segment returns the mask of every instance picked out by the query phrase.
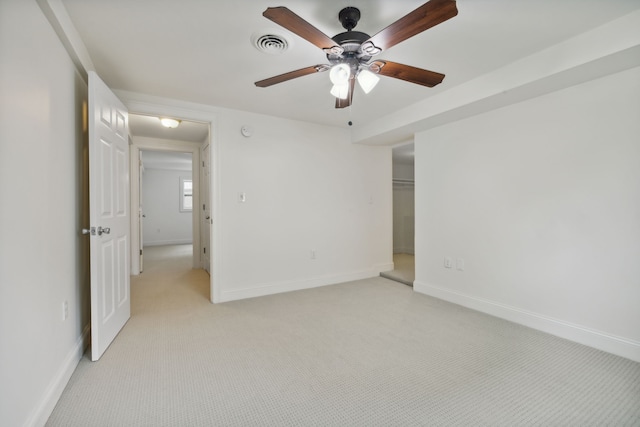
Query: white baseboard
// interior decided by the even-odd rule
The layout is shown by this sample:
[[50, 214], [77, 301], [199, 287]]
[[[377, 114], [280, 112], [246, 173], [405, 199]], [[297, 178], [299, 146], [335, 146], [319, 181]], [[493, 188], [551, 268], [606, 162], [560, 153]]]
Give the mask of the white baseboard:
[[144, 243], [144, 247], [151, 246], [177, 245], [187, 244], [191, 244], [193, 243], [192, 239], [177, 239], [173, 240], [151, 241], [152, 242], [146, 241]]
[[249, 288], [233, 290], [222, 290], [219, 302], [226, 302], [243, 299], [263, 296], [312, 288], [374, 277], [378, 276], [380, 272], [375, 269], [319, 277], [308, 279], [296, 280], [281, 282], [258, 284]]
[[24, 425], [29, 427], [44, 426], [58, 401], [78, 364], [81, 359], [89, 339], [90, 325], [87, 325], [73, 347], [69, 352], [59, 370], [45, 391], [40, 401]]
[[417, 292], [450, 302], [510, 321], [566, 339], [636, 361], [640, 363], [640, 342], [616, 336], [575, 324], [493, 301], [480, 298], [421, 282], [415, 280], [413, 289]]

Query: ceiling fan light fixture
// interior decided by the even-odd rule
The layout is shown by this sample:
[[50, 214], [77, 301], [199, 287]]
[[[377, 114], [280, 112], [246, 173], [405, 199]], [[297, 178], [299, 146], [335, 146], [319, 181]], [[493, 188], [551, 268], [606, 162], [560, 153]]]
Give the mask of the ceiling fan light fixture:
[[351, 69], [348, 64], [343, 63], [339, 63], [331, 68], [330, 74], [330, 78], [331, 82], [335, 85], [346, 85], [348, 82], [351, 75]]
[[161, 121], [162, 126], [169, 128], [177, 128], [178, 126], [181, 122], [181, 120], [170, 118], [160, 118], [160, 123]]
[[348, 83], [344, 83], [346, 84], [334, 84], [330, 92], [334, 97], [342, 99], [346, 99], [348, 96], [349, 91], [349, 87]]
[[[354, 7], [346, 7], [341, 10], [338, 17], [343, 26], [348, 31], [330, 37], [286, 7], [269, 7], [261, 14], [266, 18], [304, 39], [319, 48], [325, 53], [330, 64], [326, 67], [315, 65], [254, 82], [257, 87], [266, 87], [300, 77], [330, 69], [329, 75], [333, 86], [330, 92], [336, 96], [335, 108], [342, 109], [351, 105], [353, 95], [354, 79], [359, 81], [364, 92], [369, 93], [378, 82], [378, 74], [429, 87], [440, 84], [444, 78], [444, 74], [389, 61], [377, 60], [369, 63], [372, 57], [406, 40], [456, 16], [458, 12], [455, 0], [428, 0], [420, 6], [372, 36], [359, 31], [353, 31], [360, 17], [360, 11]], [[374, 74], [365, 72], [358, 73], [363, 69]]]
[[370, 71], [365, 69], [361, 69], [357, 76], [358, 82], [363, 91], [367, 94], [376, 86], [380, 79], [377, 75]]

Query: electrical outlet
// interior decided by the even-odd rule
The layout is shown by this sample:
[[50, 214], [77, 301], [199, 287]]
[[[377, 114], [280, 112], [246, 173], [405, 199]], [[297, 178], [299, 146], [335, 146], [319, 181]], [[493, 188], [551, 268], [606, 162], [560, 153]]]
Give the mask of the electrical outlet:
[[244, 192], [239, 192], [238, 195], [238, 203], [245, 203], [246, 201], [246, 193]]
[[62, 308], [62, 320], [64, 321], [68, 319], [69, 314], [68, 305], [68, 301], [65, 300], [63, 303]]
[[453, 265], [453, 261], [451, 257], [445, 257], [444, 260], [444, 267], [447, 268], [452, 268]]
[[316, 260], [316, 252], [315, 250], [311, 250], [310, 253], [310, 259], [314, 260], [315, 258]]
[[462, 271], [464, 271], [465, 263], [463, 258], [457, 258], [456, 262], [456, 266], [457, 270]]

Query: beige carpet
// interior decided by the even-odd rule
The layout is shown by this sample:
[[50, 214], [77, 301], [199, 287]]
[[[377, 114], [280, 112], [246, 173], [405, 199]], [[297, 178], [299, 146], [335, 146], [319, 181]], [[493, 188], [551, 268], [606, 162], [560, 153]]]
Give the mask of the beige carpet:
[[86, 357], [81, 361], [48, 422], [49, 426], [530, 426], [640, 426], [640, 364], [413, 292], [412, 288], [380, 277], [337, 285], [217, 305], [208, 303], [208, 275], [203, 271], [190, 269], [190, 259], [174, 261], [148, 251], [145, 273], [132, 281], [132, 317], [100, 361], [91, 363]]

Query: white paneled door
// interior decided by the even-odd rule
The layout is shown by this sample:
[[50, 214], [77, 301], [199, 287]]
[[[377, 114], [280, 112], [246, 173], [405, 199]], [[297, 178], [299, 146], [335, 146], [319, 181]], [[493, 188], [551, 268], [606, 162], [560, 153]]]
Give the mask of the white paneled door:
[[89, 137], [90, 227], [91, 293], [91, 357], [94, 362], [100, 358], [130, 317], [129, 228], [129, 158], [128, 135], [128, 113], [125, 107], [94, 71], [89, 73]]

